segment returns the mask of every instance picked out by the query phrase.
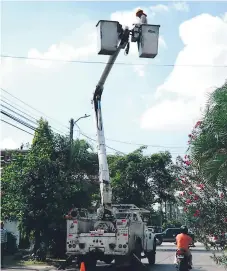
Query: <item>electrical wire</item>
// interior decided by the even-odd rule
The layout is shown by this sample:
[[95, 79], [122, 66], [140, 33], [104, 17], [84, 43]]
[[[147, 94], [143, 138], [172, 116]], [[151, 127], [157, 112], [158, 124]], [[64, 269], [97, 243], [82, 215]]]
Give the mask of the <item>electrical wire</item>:
[[[144, 146], [156, 148], [160, 148], [175, 149], [182, 149], [186, 147], [175, 146], [171, 146], [155, 145], [146, 144], [129, 142], [106, 138], [106, 141], [110, 141], [119, 143], [124, 144], [142, 146]], [[10, 95], [21, 102], [30, 107], [38, 112], [42, 113], [42, 112], [34, 108], [17, 97], [13, 95], [8, 91], [4, 89], [1, 88], [2, 90]], [[3, 100], [1, 100], [5, 103], [17, 110], [30, 117], [37, 121], [35, 118], [27, 114], [23, 111], [10, 104]], [[11, 109], [7, 108], [6, 106], [2, 105], [4, 107], [20, 116], [33, 123], [36, 123], [30, 119], [27, 118], [16, 112]], [[89, 137], [90, 136], [86, 133], [82, 132], [81, 134], [88, 139], [89, 139], [96, 142], [97, 141], [93, 138]], [[119, 153], [126, 154], [124, 153], [106, 145], [106, 147]], [[52, 128], [55, 130], [61, 133], [62, 132], [55, 128]], [[77, 131], [81, 131], [80, 127], [76, 124], [79, 130]], [[11, 102], [11, 101], [6, 98], [3, 99], [6, 99]], [[30, 111], [29, 113], [31, 114]], [[33, 128], [35, 129], [34, 126]]]
[[[29, 117], [29, 118], [26, 117], [11, 109], [3, 105], [0, 105], [3, 107], [14, 113], [23, 118], [27, 120], [28, 121], [32, 122], [33, 124], [37, 125], [38, 121], [38, 119], [34, 118], [34, 117], [27, 114], [23, 111], [19, 109], [14, 106], [11, 105], [3, 100], [0, 101], [4, 102], [18, 111], [21, 112]], [[66, 135], [63, 132], [53, 127], [52, 126], [53, 131], [54, 131], [59, 134], [63, 134]]]
[[[9, 106], [32, 118], [35, 120], [37, 120], [37, 118], [40, 118], [40, 115], [37, 115], [32, 112], [27, 110], [28, 109], [24, 108], [20, 105], [19, 105], [13, 101], [5, 97], [6, 96], [1, 95], [1, 101], [5, 103]], [[17, 108], [18, 107], [23, 109], [23, 111]]]
[[[19, 123], [30, 129], [34, 131], [36, 130], [36, 128], [32, 126], [18, 118], [8, 113], [3, 110], [1, 110], [1, 113], [6, 116]], [[124, 154], [125, 156], [125, 153], [119, 151], [111, 147], [106, 145], [106, 147], [117, 152], [118, 153]], [[96, 140], [82, 133], [81, 133], [82, 135], [91, 140], [96, 142]]]
[[12, 115], [8, 113], [3, 110], [1, 110], [1, 113], [6, 116], [21, 124], [34, 131], [35, 131], [36, 128], [19, 119]]
[[[27, 110], [23, 108], [24, 112], [16, 107], [17, 106], [20, 107], [19, 105], [14, 103], [16, 106], [11, 105], [13, 104], [9, 104], [12, 103], [13, 102], [5, 97], [1, 97], [1, 100], [2, 102], [6, 103], [6, 104], [20, 112], [21, 112], [26, 115], [35, 120], [37, 125], [38, 119], [37, 119], [31, 115], [33, 114]], [[61, 133], [66, 134], [54, 127], [51, 128], [57, 132], [57, 133], [61, 134], [63, 134]], [[20, 101], [24, 103], [24, 102], [15, 96], [12, 97], [14, 97]], [[6, 102], [5, 100], [2, 99], [3, 98], [9, 101], [10, 102], [10, 103]], [[25, 113], [24, 111], [27, 111], [29, 114]], [[31, 106], [25, 103], [28, 106], [32, 108]], [[35, 122], [31, 120], [31, 119], [28, 121], [33, 122]], [[11, 111], [12, 111], [12, 109], [8, 109]], [[17, 112], [16, 113], [19, 115]], [[37, 118], [39, 118], [38, 116]]]
[[[2, 55], [1, 54], [1, 58], [9, 58], [16, 59], [29, 60], [48, 61], [57, 62], [74, 63], [93, 64], [102, 64], [106, 65], [107, 63], [108, 62], [100, 61], [95, 61], [75, 60], [52, 59], [44, 58], [28, 57], [22, 56]], [[209, 67], [216, 68], [227, 68], [227, 65], [205, 65], [201, 64], [197, 65], [193, 64], [178, 65], [172, 64], [158, 64], [138, 63], [133, 63], [119, 62], [115, 62], [115, 65], [137, 66], [139, 65], [152, 66], [159, 67], [157, 66], [164, 67], [175, 67], [173, 66], [182, 67], [190, 67], [207, 68], [211, 68]]]
[[[118, 150], [107, 145], [106, 146], [105, 144], [106, 148], [113, 150], [118, 153], [125, 155], [127, 154], [125, 153], [124, 153]], [[96, 142], [96, 140], [88, 136], [82, 132], [80, 132], [81, 134], [82, 135], [87, 138], [91, 140]]]
[[67, 129], [69, 128], [53, 118], [46, 115], [44, 113], [28, 104], [12, 94], [8, 91], [2, 88], [0, 89], [3, 91], [14, 98], [21, 102], [27, 106], [31, 108], [37, 112], [42, 114], [44, 116], [58, 123], [63, 127], [66, 127]]
[[155, 145], [146, 144], [131, 142], [123, 141], [107, 138], [106, 137], [106, 141], [110, 141], [124, 144], [138, 146], [144, 146], [156, 148], [162, 148], [177, 149], [184, 149], [187, 147], [183, 146], [171, 146]]
[[33, 136], [33, 134], [21, 128], [16, 126], [17, 125], [13, 125], [13, 124], [6, 121], [2, 119], [1, 120], [1, 121], [16, 128], [29, 134]]
[[[28, 114], [25, 112], [21, 110], [9, 103], [4, 100], [1, 99], [1, 101], [5, 103], [9, 106], [13, 108], [27, 116], [28, 116], [36, 121], [38, 120], [32, 116], [31, 117], [31, 113], [29, 114]], [[3, 98], [7, 100], [9, 100], [4, 97]], [[9, 101], [11, 102], [10, 99]]]
[[1, 104], [1, 106], [10, 111], [17, 114], [19, 116], [27, 120], [28, 121], [29, 121], [36, 125], [38, 123], [34, 121], [33, 121], [26, 117], [22, 115], [7, 107]]

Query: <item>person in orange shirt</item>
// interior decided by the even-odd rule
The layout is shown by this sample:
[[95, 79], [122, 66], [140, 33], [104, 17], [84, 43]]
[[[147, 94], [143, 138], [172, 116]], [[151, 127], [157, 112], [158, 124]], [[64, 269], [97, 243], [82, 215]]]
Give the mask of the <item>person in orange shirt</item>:
[[193, 240], [192, 239], [188, 234], [188, 228], [186, 226], [182, 226], [181, 229], [181, 233], [176, 236], [176, 241], [177, 249], [181, 249], [185, 250], [185, 253], [188, 258], [189, 262], [189, 269], [192, 269], [192, 257], [191, 252], [189, 248], [189, 245], [192, 244]]

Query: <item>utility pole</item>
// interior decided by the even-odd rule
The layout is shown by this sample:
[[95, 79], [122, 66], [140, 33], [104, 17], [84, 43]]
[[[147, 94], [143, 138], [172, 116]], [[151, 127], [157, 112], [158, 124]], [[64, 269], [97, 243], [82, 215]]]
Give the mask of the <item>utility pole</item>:
[[70, 142], [70, 161], [72, 161], [72, 155], [73, 141], [74, 127], [77, 122], [81, 119], [90, 117], [90, 115], [85, 114], [85, 115], [77, 119], [76, 122], [72, 117], [70, 120], [70, 138], [69, 136]]
[[73, 139], [73, 132], [75, 123], [73, 118], [71, 119], [70, 120], [70, 145], [72, 149]]

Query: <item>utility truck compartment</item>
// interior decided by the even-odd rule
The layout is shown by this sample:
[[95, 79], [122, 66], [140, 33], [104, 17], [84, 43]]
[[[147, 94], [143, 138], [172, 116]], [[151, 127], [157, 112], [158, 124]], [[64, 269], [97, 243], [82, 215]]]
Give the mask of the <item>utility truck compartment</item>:
[[119, 23], [116, 21], [100, 20], [96, 25], [98, 33], [97, 32], [98, 42], [97, 40], [98, 48], [98, 54], [103, 55], [112, 55], [116, 52], [119, 41]]
[[158, 53], [158, 49], [159, 31], [160, 25], [154, 25], [146, 24], [142, 24], [141, 27], [141, 34], [139, 42], [139, 57], [142, 58], [155, 58], [155, 57]]

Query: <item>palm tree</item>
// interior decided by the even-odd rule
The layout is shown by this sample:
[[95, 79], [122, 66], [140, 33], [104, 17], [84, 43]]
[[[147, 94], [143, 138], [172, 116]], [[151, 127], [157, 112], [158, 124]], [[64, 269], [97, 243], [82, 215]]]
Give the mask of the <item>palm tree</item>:
[[222, 87], [218, 88], [212, 93], [210, 94], [201, 126], [198, 131], [195, 139], [191, 145], [191, 154], [193, 160], [205, 179], [211, 184], [222, 185], [223, 189], [226, 183], [227, 169], [227, 81]]

